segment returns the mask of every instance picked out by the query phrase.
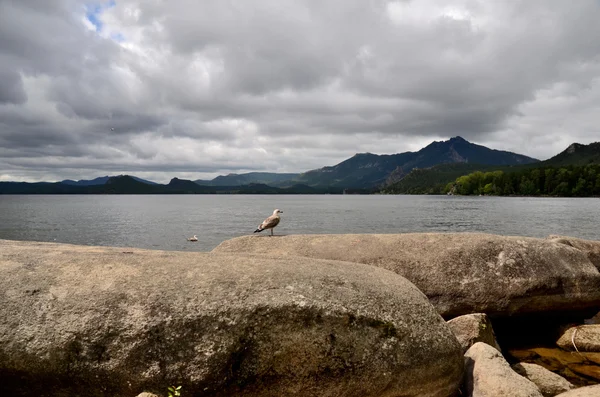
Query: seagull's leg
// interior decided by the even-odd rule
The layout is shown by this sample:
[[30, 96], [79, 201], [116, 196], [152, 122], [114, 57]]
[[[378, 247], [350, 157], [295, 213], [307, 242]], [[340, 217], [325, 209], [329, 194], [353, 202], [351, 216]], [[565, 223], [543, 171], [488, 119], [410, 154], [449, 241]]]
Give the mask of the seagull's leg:
[[271, 230], [271, 236], [275, 235], [273, 233], [273, 228], [269, 229]]

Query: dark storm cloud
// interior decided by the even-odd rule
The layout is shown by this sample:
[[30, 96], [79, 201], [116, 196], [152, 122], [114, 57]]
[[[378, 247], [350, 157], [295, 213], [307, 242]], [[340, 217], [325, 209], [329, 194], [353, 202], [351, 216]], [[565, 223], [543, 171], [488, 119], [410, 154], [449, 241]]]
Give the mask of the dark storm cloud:
[[21, 77], [18, 73], [8, 70], [0, 70], [0, 104], [23, 104], [27, 99], [27, 95], [24, 89]]
[[129, 0], [103, 1], [54, 0], [0, 0], [0, 179], [78, 178], [117, 172], [136, 172], [166, 181], [175, 173], [195, 179], [210, 174], [252, 170], [299, 171], [334, 164], [358, 152], [391, 153], [417, 149], [433, 140], [460, 135], [472, 141], [541, 158], [549, 157], [575, 141], [586, 143], [596, 139], [600, 98], [600, 23], [600, 5], [594, 0], [489, 2], [473, 0], [435, 1], [340, 0], [336, 1], [257, 0], [250, 2]]

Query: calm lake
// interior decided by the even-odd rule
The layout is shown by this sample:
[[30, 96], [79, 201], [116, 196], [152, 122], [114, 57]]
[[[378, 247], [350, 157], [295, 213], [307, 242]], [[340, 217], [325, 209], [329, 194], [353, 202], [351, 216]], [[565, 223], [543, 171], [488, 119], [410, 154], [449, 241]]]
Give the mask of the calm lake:
[[[366, 233], [450, 232], [485, 232], [504, 235], [543, 237], [553, 233], [588, 239], [600, 240], [600, 198], [529, 198], [501, 197], [338, 195], [97, 195], [0, 195], [0, 239], [24, 240], [185, 251], [209, 251], [223, 241], [238, 236], [253, 234], [255, 227], [277, 207], [283, 211], [281, 224], [275, 229], [275, 234]], [[199, 242], [188, 242], [186, 238], [196, 234]], [[268, 230], [254, 236], [267, 236]]]

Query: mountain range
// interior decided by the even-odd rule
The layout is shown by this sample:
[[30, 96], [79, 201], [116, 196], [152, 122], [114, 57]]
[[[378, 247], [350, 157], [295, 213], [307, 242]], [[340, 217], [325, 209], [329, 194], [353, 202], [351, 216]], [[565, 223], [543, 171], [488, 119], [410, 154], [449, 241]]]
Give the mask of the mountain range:
[[167, 184], [160, 184], [130, 175], [105, 176], [89, 180], [29, 183], [21, 182], [0, 182], [0, 194], [185, 194], [300, 194], [352, 192], [357, 193], [373, 193], [381, 191], [392, 193], [403, 193], [426, 192], [425, 187], [447, 183], [462, 175], [479, 170], [546, 165], [586, 164], [600, 161], [600, 143], [585, 145], [574, 143], [563, 152], [546, 161], [542, 161], [516, 153], [492, 149], [469, 142], [458, 136], [445, 141], [435, 141], [418, 151], [386, 155], [359, 153], [337, 164], [301, 173], [279, 173], [257, 172], [223, 175], [210, 180], [186, 180], [174, 178]]
[[324, 188], [314, 188], [299, 184], [283, 188], [274, 187], [264, 184], [257, 184], [253, 183], [241, 186], [202, 186], [190, 180], [174, 178], [167, 184], [160, 184], [153, 182], [142, 182], [140, 178], [127, 175], [110, 176], [104, 184], [89, 184], [87, 180], [77, 185], [60, 182], [51, 183], [47, 182], [28, 183], [24, 182], [0, 182], [0, 194], [322, 194], [341, 193], [341, 191]]
[[462, 163], [471, 163], [487, 165], [507, 165], [526, 164], [538, 162], [539, 160], [511, 152], [491, 149], [471, 143], [461, 137], [457, 136], [446, 141], [435, 141], [417, 152], [407, 152], [390, 155], [377, 155], [369, 153], [359, 154], [332, 167], [326, 167], [301, 174], [297, 180], [310, 186], [318, 186], [323, 185], [348, 188], [361, 188], [372, 189], [391, 183], [402, 178], [415, 168], [427, 168], [439, 164]]
[[289, 181], [295, 180], [300, 174], [296, 173], [279, 173], [257, 172], [250, 172], [252, 173], [238, 174], [233, 173], [225, 176], [218, 176], [211, 180], [202, 180], [200, 179], [193, 181], [198, 184], [205, 186], [240, 186], [255, 183], [276, 186], [282, 183], [286, 184]]
[[246, 183], [263, 183], [279, 187], [283, 187], [300, 184], [318, 188], [357, 189], [373, 189], [400, 179], [406, 175], [414, 168], [426, 168], [439, 164], [462, 163], [469, 163], [488, 165], [511, 165], [535, 163], [540, 160], [510, 152], [491, 149], [484, 146], [471, 143], [461, 137], [457, 136], [445, 141], [435, 141], [419, 151], [387, 155], [380, 155], [369, 153], [357, 153], [352, 157], [334, 166], [328, 166], [298, 174], [251, 173], [247, 174], [232, 174], [225, 176], [220, 176], [210, 181], [196, 181], [196, 183], [211, 186], [235, 186]]
[[388, 184], [381, 188], [382, 193], [395, 194], [425, 194], [438, 193], [447, 184], [454, 181], [459, 177], [470, 174], [476, 171], [486, 172], [491, 171], [516, 172], [532, 168], [553, 167], [572, 167], [585, 166], [591, 164], [600, 164], [600, 141], [586, 145], [575, 142], [562, 152], [546, 160], [532, 163], [512, 165], [491, 165], [464, 163], [442, 164], [427, 168], [416, 168], [401, 179]]
[[[107, 183], [111, 177], [109, 176], [102, 176], [104, 177], [99, 177], [92, 180], [82, 180], [76, 181], [67, 179], [60, 182], [60, 183], [73, 186], [86, 186], [103, 185]], [[153, 185], [157, 185], [157, 183], [133, 176], [131, 178], [139, 182]]]

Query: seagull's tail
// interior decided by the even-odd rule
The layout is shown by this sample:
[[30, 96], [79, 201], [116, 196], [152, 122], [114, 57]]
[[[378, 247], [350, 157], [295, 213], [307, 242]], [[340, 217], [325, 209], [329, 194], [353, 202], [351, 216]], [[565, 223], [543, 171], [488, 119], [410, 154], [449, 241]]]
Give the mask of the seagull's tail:
[[260, 228], [257, 228], [254, 232], [254, 233], [261, 232], [264, 230]]

